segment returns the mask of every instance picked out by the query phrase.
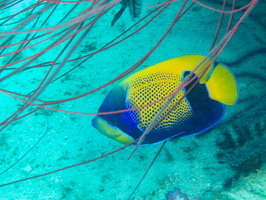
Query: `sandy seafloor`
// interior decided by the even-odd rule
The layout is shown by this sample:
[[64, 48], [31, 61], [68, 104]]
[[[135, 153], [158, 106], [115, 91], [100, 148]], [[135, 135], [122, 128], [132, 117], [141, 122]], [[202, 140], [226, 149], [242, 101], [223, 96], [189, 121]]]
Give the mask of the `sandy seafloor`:
[[[238, 80], [240, 91], [239, 103], [233, 107], [228, 106], [226, 116], [215, 128], [201, 135], [171, 140], [167, 142], [165, 147], [152, 167], [149, 173], [132, 198], [150, 200], [164, 199], [167, 192], [178, 187], [192, 199], [197, 196], [204, 200], [261, 200], [266, 199], [266, 167], [265, 144], [266, 138], [265, 127], [265, 79], [264, 74], [266, 66], [265, 15], [266, 4], [261, 1], [240, 27], [236, 34], [216, 61], [230, 66]], [[35, 113], [13, 123], [1, 132], [0, 139], [0, 173], [6, 169], [24, 155], [37, 141], [42, 140], [34, 148], [15, 165], [0, 176], [0, 183], [5, 183], [40, 174], [78, 163], [100, 156], [118, 148], [122, 145], [102, 135], [91, 126], [91, 120], [94, 116], [70, 114], [45, 110], [40, 110]], [[105, 158], [80, 166], [53, 174], [0, 188], [0, 200], [33, 199], [100, 200], [100, 199], [123, 200], [127, 198], [135, 187], [154, 156], [160, 145], [153, 145], [138, 148], [130, 160], [126, 159], [134, 147], [129, 147]], [[150, 25], [137, 34], [126, 41], [110, 49], [95, 55], [80, 67], [61, 79], [49, 85], [39, 98], [45, 100], [58, 100], [73, 97], [91, 90], [113, 79], [143, 57], [148, 51], [160, 38], [168, 27], [179, 7], [181, 2], [175, 2]], [[144, 68], [153, 64], [184, 54], [207, 54], [209, 50], [219, 17], [218, 13], [206, 9], [200, 6], [195, 6], [178, 22], [169, 35], [153, 54], [139, 67]], [[116, 36], [120, 34], [133, 23], [127, 10], [114, 26], [110, 28], [110, 23], [114, 14], [121, 8], [117, 6], [102, 17], [84, 40], [77, 51], [73, 53], [72, 58], [90, 53], [101, 47]], [[45, 68], [24, 71], [1, 83], [1, 88], [25, 94], [33, 90], [44, 76]], [[55, 106], [61, 109], [82, 112], [95, 112], [112, 86], [109, 86], [93, 94], [77, 100]], [[0, 117], [2, 121], [11, 114], [23, 103], [0, 93], [1, 105]], [[50, 61], [57, 48], [43, 55], [41, 61]], [[38, 46], [21, 54], [22, 58], [38, 51]], [[144, 6], [155, 4], [161, 1], [145, 1]], [[58, 6], [57, 15], [64, 14], [65, 10]], [[75, 62], [64, 67], [62, 72], [73, 67]], [[143, 9], [143, 16], [153, 9]], [[78, 13], [79, 6], [72, 14]], [[0, 30], [8, 30], [7, 26]], [[14, 38], [19, 40], [19, 35]]]

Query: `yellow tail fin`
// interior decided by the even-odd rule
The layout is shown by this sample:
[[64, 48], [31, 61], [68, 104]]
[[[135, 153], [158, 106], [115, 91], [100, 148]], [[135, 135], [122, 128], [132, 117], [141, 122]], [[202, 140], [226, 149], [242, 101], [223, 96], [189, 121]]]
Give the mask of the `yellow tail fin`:
[[220, 102], [227, 105], [233, 105], [237, 102], [238, 96], [238, 89], [236, 80], [233, 74], [228, 67], [222, 64], [218, 64], [220, 65], [217, 65], [212, 74], [210, 78], [207, 82], [206, 84], [209, 91], [210, 98], [211, 98]]

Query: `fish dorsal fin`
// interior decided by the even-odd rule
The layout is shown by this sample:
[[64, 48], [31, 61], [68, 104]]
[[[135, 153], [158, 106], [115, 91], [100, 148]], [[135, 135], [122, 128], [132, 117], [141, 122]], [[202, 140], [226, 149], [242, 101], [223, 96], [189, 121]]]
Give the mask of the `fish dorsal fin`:
[[215, 68], [209, 79], [206, 84], [206, 85], [208, 89], [210, 98], [218, 101], [224, 104], [229, 105], [233, 105], [237, 102], [238, 96], [238, 89], [236, 80], [233, 74], [228, 67], [222, 64], [218, 64]]
[[208, 75], [212, 69], [213, 65], [212, 67], [211, 59], [209, 58], [205, 58], [207, 57], [203, 55], [193, 54], [187, 54], [189, 55], [185, 55], [174, 58], [167, 61], [166, 62], [172, 65], [171, 66], [173, 69], [173, 66], [179, 66], [179, 70], [186, 71], [191, 71], [195, 69], [204, 59], [206, 59], [205, 62], [202, 63], [195, 72], [195, 74], [199, 75], [202, 70], [209, 64], [211, 64], [210, 65], [203, 76], [201, 77], [200, 82], [202, 84], [206, 83]]
[[212, 69], [212, 66], [211, 59], [205, 57], [207, 56], [192, 54], [188, 54], [190, 55], [185, 55], [173, 58], [156, 64], [139, 71], [124, 79], [124, 83], [125, 81], [127, 82], [135, 79], [140, 76], [144, 76], [149, 74], [158, 73], [163, 73], [174, 74], [179, 76], [180, 74], [181, 76], [184, 71], [191, 71], [194, 69], [206, 58], [204, 63], [201, 64], [195, 72], [195, 74], [199, 75], [200, 76], [203, 69], [209, 64], [211, 64], [210, 65], [203, 76], [201, 77], [200, 82], [202, 84], [206, 83], [208, 75]]

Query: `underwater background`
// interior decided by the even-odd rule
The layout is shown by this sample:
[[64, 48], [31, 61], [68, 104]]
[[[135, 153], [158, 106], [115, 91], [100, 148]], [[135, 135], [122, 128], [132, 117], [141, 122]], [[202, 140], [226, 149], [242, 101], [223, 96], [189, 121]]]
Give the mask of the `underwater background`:
[[[177, 187], [188, 194], [189, 198], [198, 197], [204, 200], [222, 199], [243, 200], [266, 200], [266, 141], [265, 98], [266, 94], [264, 73], [266, 68], [266, 23], [265, 2], [260, 1], [241, 25], [225, 49], [216, 60], [229, 66], [236, 76], [239, 86], [240, 97], [237, 105], [232, 107], [228, 106], [224, 119], [212, 129], [199, 135], [169, 140], [144, 180], [131, 199], [148, 200], [166, 199], [165, 194]], [[91, 126], [92, 115], [79, 115], [41, 109], [23, 118], [14, 121], [0, 133], [0, 180], [2, 184], [41, 174], [96, 158], [121, 147], [122, 145], [104, 136]], [[128, 147], [116, 153], [90, 163], [45, 176], [5, 186], [0, 188], [0, 199], [8, 200], [17, 199], [84, 199], [88, 200], [109, 199], [120, 200], [127, 199], [136, 186], [161, 145], [152, 145], [138, 148], [131, 158], [127, 159], [134, 147]], [[77, 65], [78, 61], [66, 63], [57, 76], [64, 75], [59, 79], [49, 84], [37, 99], [51, 101], [65, 99], [80, 95], [92, 90], [112, 80], [141, 59], [159, 40], [172, 22], [182, 3], [178, 1], [173, 3], [147, 26], [121, 43], [94, 55], [70, 73], [63, 74]], [[216, 12], [196, 4], [179, 20], [165, 39], [137, 70], [180, 55], [193, 54], [208, 55], [220, 15]], [[70, 56], [69, 60], [94, 52], [125, 31], [139, 19], [132, 19], [128, 8], [112, 27], [111, 22], [121, 6], [118, 4], [96, 21], [94, 26]], [[24, 70], [5, 80], [0, 82], [0, 88], [26, 95], [35, 89], [43, 78], [47, 68], [41, 67]], [[114, 85], [110, 85], [90, 95], [68, 102], [48, 106], [59, 109], [88, 113], [95, 113], [107, 94]], [[64, 20], [68, 20], [84, 10], [82, 3], [75, 8], [70, 4], [59, 4], [52, 16], [53, 20], [48, 20], [43, 27], [55, 26], [70, 12]], [[9, 32], [14, 25], [27, 16], [27, 12], [13, 19], [14, 23], [2, 24], [5, 17], [37, 2], [35, 1], [23, 1], [18, 4], [1, 11], [1, 32]], [[0, 115], [1, 122], [17, 110], [23, 103], [1, 92], [0, 97], [1, 110]], [[67, 43], [66, 41], [45, 53], [31, 64], [35, 65], [53, 60]], [[14, 60], [20, 60], [42, 50], [46, 44], [59, 38], [54, 38], [24, 51]], [[165, 1], [143, 1], [141, 18], [156, 8], [145, 8]], [[18, 42], [26, 39], [24, 34], [15, 35], [12, 41]], [[121, 37], [125, 37], [141, 26], [141, 22]], [[5, 56], [0, 59], [1, 66], [5, 65], [9, 57]], [[71, 49], [80, 37], [76, 37], [67, 48]], [[0, 72], [0, 78], [10, 73], [9, 69]], [[43, 23], [46, 17], [44, 12], [38, 23]], [[250, 1], [242, 1], [236, 4], [241, 7]], [[67, 53], [63, 53], [57, 62], [62, 62]], [[221, 1], [213, 1], [213, 6], [221, 6]], [[235, 13], [235, 21], [244, 13]], [[23, 29], [30, 30], [31, 21]], [[34, 110], [32, 105], [24, 113]], [[11, 67], [18, 67], [23, 64], [19, 63]], [[225, 23], [221, 29], [227, 28]]]

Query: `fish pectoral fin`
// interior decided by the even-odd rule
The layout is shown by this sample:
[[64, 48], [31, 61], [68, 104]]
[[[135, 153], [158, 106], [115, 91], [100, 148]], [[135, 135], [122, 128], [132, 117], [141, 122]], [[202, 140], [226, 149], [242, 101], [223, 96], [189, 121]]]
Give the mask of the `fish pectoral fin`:
[[237, 102], [238, 98], [238, 89], [236, 80], [234, 75], [227, 66], [226, 66], [222, 64], [218, 64], [211, 75], [211, 76], [207, 82], [206, 85], [208, 89], [210, 98], [218, 101], [224, 104], [229, 105], [233, 105]]
[[121, 17], [126, 8], [126, 6], [124, 5], [122, 5], [121, 9], [116, 13], [111, 23], [111, 26], [114, 26], [115, 22]]
[[124, 133], [119, 129], [117, 127], [113, 126], [103, 119], [97, 116], [93, 119], [92, 123], [93, 127], [94, 127], [101, 133], [106, 136], [123, 144], [128, 144], [135, 140], [133, 140], [131, 137]]

